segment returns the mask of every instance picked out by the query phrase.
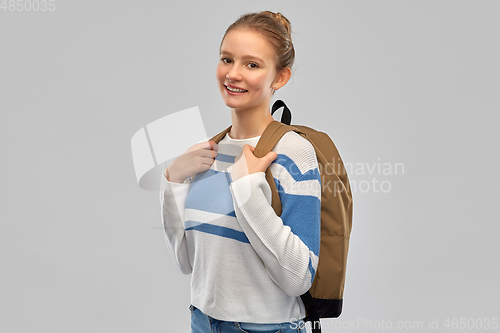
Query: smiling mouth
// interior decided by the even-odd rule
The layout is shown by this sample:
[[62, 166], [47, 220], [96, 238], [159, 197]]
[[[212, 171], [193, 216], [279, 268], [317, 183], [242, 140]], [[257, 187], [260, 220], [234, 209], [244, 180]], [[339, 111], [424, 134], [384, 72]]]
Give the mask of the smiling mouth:
[[228, 90], [229, 92], [236, 93], [244, 93], [249, 91], [246, 90], [239, 89], [233, 88], [231, 88], [225, 85], [224, 85], [227, 91]]

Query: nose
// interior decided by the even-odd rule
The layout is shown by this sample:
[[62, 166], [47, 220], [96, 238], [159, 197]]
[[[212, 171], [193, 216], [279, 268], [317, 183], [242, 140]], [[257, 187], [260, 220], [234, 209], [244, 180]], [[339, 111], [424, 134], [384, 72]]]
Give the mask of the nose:
[[229, 68], [227, 75], [226, 73], [226, 78], [230, 81], [239, 81], [241, 78], [241, 73], [234, 67], [236, 66], [231, 66], [230, 70]]

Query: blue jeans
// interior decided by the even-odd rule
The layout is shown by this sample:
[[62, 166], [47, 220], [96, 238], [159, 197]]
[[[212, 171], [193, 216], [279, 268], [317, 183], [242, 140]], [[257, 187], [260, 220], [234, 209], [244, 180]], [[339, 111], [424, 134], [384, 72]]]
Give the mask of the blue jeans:
[[262, 324], [243, 322], [235, 322], [218, 320], [205, 314], [199, 309], [192, 305], [190, 305], [191, 317], [191, 333], [306, 333], [305, 323], [302, 318], [297, 321], [272, 324]]

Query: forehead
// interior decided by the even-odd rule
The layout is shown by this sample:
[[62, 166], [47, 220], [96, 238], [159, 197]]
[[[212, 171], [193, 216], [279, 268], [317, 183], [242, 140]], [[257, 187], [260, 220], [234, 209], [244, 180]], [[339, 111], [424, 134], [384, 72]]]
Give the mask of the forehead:
[[262, 58], [266, 61], [272, 61], [276, 55], [271, 44], [264, 35], [254, 30], [238, 28], [232, 30], [227, 33], [221, 45], [221, 53], [228, 52], [235, 56], [251, 55]]

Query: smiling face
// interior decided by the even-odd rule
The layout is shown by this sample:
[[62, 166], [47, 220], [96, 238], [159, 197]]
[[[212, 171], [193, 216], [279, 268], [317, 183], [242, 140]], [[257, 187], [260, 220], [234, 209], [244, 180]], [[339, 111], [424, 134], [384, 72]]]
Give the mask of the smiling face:
[[[261, 107], [268, 108], [272, 94], [274, 84], [276, 77], [276, 71], [275, 52], [271, 45], [263, 35], [253, 30], [238, 28], [232, 30], [227, 33], [221, 45], [220, 59], [216, 71], [216, 75], [220, 91], [225, 104], [229, 107], [235, 109], [240, 109], [257, 108]], [[244, 92], [239, 91], [235, 92], [228, 91], [227, 87], [231, 88], [242, 89]]]

